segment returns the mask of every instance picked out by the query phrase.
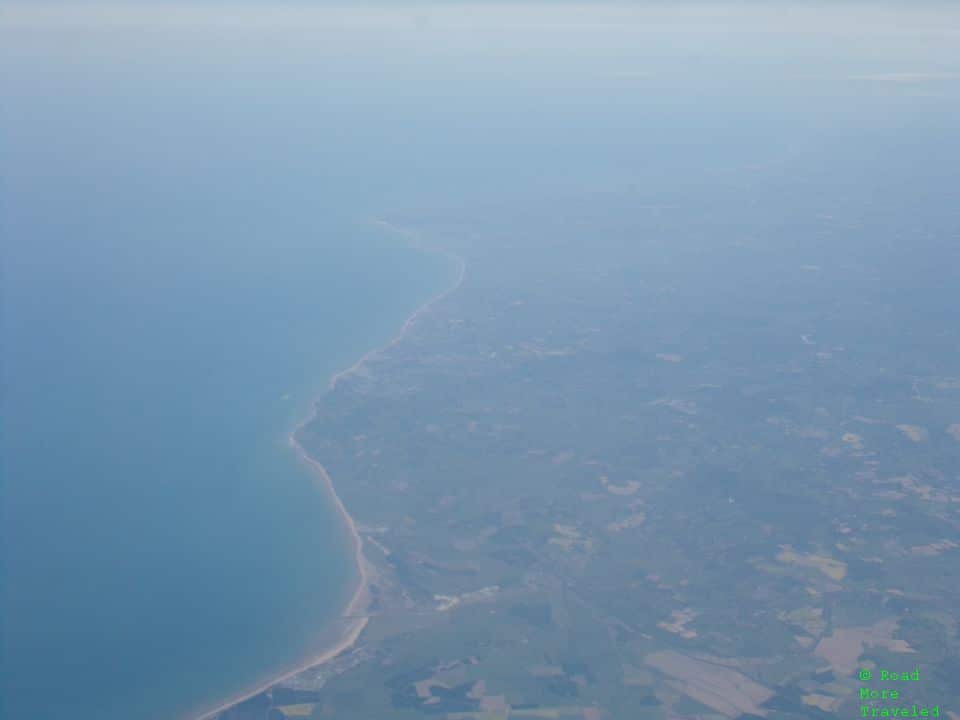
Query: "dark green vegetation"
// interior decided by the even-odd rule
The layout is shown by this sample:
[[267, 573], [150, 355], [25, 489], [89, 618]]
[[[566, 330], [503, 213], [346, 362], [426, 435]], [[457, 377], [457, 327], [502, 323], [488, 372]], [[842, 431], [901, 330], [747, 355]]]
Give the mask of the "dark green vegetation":
[[474, 217], [411, 216], [397, 221], [469, 263], [463, 285], [419, 317], [401, 342], [378, 354], [321, 401], [316, 420], [299, 434], [307, 450], [326, 466], [365, 538], [365, 553], [375, 566], [373, 619], [357, 646], [315, 679], [304, 676], [293, 685], [323, 688], [313, 717], [468, 718], [852, 717], [859, 711], [857, 668], [921, 668], [922, 678], [906, 700], [960, 711], [960, 647], [956, 614], [960, 572], [960, 350], [955, 314], [960, 272], [957, 213], [907, 212], [924, 200], [890, 193], [860, 204], [845, 200], [842, 180], [785, 181], [770, 175], [732, 184], [707, 201], [682, 187], [645, 194], [637, 191], [554, 198], [523, 210], [488, 207]]

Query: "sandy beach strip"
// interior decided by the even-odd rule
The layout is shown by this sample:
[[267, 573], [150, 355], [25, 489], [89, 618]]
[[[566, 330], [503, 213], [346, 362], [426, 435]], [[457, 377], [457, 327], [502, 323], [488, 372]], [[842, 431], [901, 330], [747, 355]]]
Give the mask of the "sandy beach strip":
[[309, 456], [296, 440], [294, 431], [289, 437], [289, 443], [300, 459], [318, 474], [325, 489], [330, 495], [346, 528], [350, 532], [358, 574], [358, 582], [350, 599], [340, 616], [348, 621], [338, 641], [318, 654], [309, 658], [293, 667], [229, 700], [199, 716], [195, 716], [195, 720], [208, 720], [243, 702], [300, 673], [328, 662], [350, 648], [354, 646], [369, 620], [367, 613], [372, 598], [369, 589], [369, 578], [362, 550], [362, 540], [354, 520], [349, 514], [335, 490], [329, 475], [323, 467]]
[[[294, 676], [328, 662], [355, 645], [359, 637], [369, 620], [368, 612], [372, 599], [369, 587], [369, 574], [363, 550], [363, 541], [354, 519], [348, 512], [337, 492], [330, 476], [324, 467], [310, 456], [296, 439], [297, 432], [315, 419], [317, 398], [310, 415], [288, 435], [288, 443], [301, 460], [318, 475], [325, 490], [333, 501], [340, 517], [351, 538], [358, 577], [356, 588], [340, 616], [347, 624], [338, 642], [293, 667], [199, 715], [190, 715], [191, 720], [208, 720]], [[386, 344], [368, 352], [348, 368], [333, 375], [330, 380], [326, 392], [332, 391], [341, 380], [358, 371], [371, 359], [400, 343], [417, 320], [436, 303], [461, 288], [466, 270], [466, 263], [461, 257], [445, 251], [417, 248], [425, 252], [436, 252], [452, 259], [458, 266], [458, 276], [454, 284], [431, 298], [421, 306], [405, 321], [397, 335]], [[414, 234], [378, 219], [376, 224], [409, 238]]]
[[[300, 673], [328, 662], [354, 645], [368, 621], [367, 617], [352, 618], [350, 627], [339, 642], [294, 668], [281, 674], [242, 694], [199, 716], [195, 716], [195, 720], [209, 720], [237, 705]], [[349, 604], [345, 614], [350, 612]]]

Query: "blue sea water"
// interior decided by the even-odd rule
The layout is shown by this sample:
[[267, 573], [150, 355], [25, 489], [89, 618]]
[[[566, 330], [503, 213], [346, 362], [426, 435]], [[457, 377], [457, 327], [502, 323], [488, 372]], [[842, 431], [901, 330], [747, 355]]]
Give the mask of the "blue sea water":
[[[295, 143], [241, 90], [204, 98], [198, 80], [183, 82], [184, 65], [147, 69], [125, 80], [123, 63], [150, 62], [126, 47], [96, 58], [92, 38], [81, 36], [80, 68], [61, 56], [12, 84], [17, 114], [6, 117], [4, 251], [4, 617], [3, 717], [169, 720], [215, 704], [315, 652], [356, 581], [351, 547], [330, 500], [285, 443], [331, 375], [393, 336], [409, 313], [450, 282], [453, 270], [444, 259], [414, 250], [373, 224], [362, 193], [340, 184], [302, 135]], [[20, 63], [37, 46], [57, 55], [49, 37], [24, 43]]]
[[[436, 262], [347, 226], [317, 223], [312, 241], [299, 246], [263, 236], [246, 247], [181, 238], [156, 252], [125, 252], [100, 241], [133, 230], [114, 218], [87, 230], [83, 247], [50, 247], [56, 240], [32, 224], [34, 247], [15, 249], [8, 265], [5, 415], [7, 498], [9, 658], [6, 669], [12, 717], [68, 717], [82, 707], [102, 718], [162, 718], [234, 690], [315, 650], [322, 629], [339, 610], [354, 579], [349, 545], [329, 500], [285, 444], [285, 436], [325, 377], [370, 347], [386, 340], [404, 318], [444, 277]], [[243, 228], [226, 225], [216, 232], [242, 236]], [[159, 243], [165, 230], [162, 224], [150, 231]]]

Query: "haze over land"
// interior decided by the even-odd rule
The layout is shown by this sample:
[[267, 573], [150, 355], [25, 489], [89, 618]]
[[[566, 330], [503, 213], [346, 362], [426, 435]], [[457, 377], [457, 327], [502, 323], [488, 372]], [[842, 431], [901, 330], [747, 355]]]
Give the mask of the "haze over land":
[[[3, 701], [11, 718], [186, 718], [252, 694], [221, 718], [584, 718], [857, 717], [864, 669], [921, 672], [903, 691], [906, 703], [960, 714], [960, 350], [956, 312], [960, 282], [960, 12], [954, 5], [757, 3], [285, 6], [216, 3], [12, 4], [0, 22], [5, 94], [5, 288], [5, 582]], [[327, 471], [351, 522], [286, 444], [293, 428], [296, 442]], [[261, 694], [260, 687], [341, 643], [344, 653]], [[349, 525], [361, 539], [363, 574], [356, 570]], [[366, 597], [344, 610], [361, 574]], [[354, 366], [315, 402], [332, 373]]]

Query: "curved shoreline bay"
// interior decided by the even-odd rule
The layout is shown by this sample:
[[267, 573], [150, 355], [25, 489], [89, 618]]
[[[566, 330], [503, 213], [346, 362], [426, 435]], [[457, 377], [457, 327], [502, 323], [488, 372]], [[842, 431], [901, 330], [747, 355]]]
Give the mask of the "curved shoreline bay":
[[[341, 613], [331, 620], [331, 625], [339, 625], [341, 629], [330, 632], [334, 637], [317, 653], [289, 668], [221, 703], [214, 708], [189, 715], [196, 720], [212, 720], [230, 709], [302, 673], [317, 669], [356, 645], [372, 614], [375, 601], [371, 578], [376, 576], [376, 567], [365, 557], [363, 538], [356, 523], [338, 494], [333, 480], [324, 466], [310, 455], [299, 441], [297, 435], [316, 418], [316, 408], [326, 394], [336, 389], [339, 383], [354, 375], [362, 372], [367, 363], [403, 341], [411, 327], [436, 303], [456, 291], [462, 284], [466, 271], [466, 262], [457, 255], [439, 250], [426, 250], [431, 253], [445, 256], [457, 265], [457, 276], [453, 285], [435, 295], [418, 308], [405, 320], [396, 336], [387, 343], [368, 351], [349, 367], [332, 376], [325, 392], [314, 402], [314, 411], [289, 434], [288, 444], [299, 459], [315, 476], [332, 503], [349, 537], [356, 574], [353, 590]], [[409, 240], [416, 240], [413, 234], [379, 219], [376, 224], [389, 231], [402, 235]]]
[[[348, 646], [363, 627], [362, 621], [334, 622], [357, 591], [355, 547], [332, 494], [317, 490], [317, 475], [285, 443], [298, 412], [295, 399], [316, 395], [318, 369], [325, 379], [394, 331], [445, 279], [445, 264], [368, 227], [338, 220], [313, 225], [317, 238], [267, 243], [218, 227], [209, 237], [238, 236], [230, 243], [200, 243], [192, 234], [180, 245], [158, 243], [147, 258], [117, 256], [110, 243], [125, 227], [125, 215], [109, 215], [109, 225], [82, 248], [62, 247], [55, 267], [36, 245], [11, 249], [11, 265], [21, 268], [4, 292], [17, 321], [7, 328], [8, 411], [19, 419], [6, 436], [10, 476], [8, 498], [19, 510], [4, 529], [13, 542], [7, 563], [9, 623], [3, 640], [12, 660], [5, 669], [4, 712], [46, 719], [81, 714], [111, 720], [128, 717], [132, 706], [143, 720], [198, 717]], [[145, 286], [137, 268], [147, 260], [155, 282]], [[51, 327], [59, 328], [59, 351], [48, 351]], [[108, 677], [110, 693], [93, 693]], [[57, 678], [57, 692], [51, 692], [45, 679]], [[357, 295], [346, 309], [341, 300], [353, 292]], [[209, 267], [226, 267], [211, 280]]]

